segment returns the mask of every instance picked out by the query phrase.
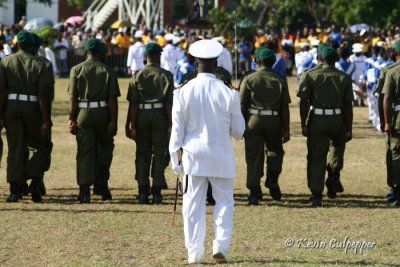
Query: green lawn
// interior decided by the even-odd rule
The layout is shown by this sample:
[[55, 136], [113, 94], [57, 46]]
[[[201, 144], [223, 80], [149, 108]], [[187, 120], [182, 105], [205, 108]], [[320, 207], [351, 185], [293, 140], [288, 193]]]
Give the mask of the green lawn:
[[[5, 177], [6, 160], [4, 156], [0, 173], [0, 266], [177, 266], [186, 264], [186, 250], [184, 246], [182, 220], [179, 205], [175, 228], [172, 227], [174, 187], [176, 177], [169, 168], [166, 173], [170, 188], [164, 191], [165, 203], [159, 206], [138, 204], [136, 200], [137, 186], [134, 177], [135, 143], [125, 137], [124, 128], [127, 106], [125, 99], [129, 79], [120, 79], [120, 84], [122, 96], [120, 100], [119, 132], [115, 140], [116, 145], [111, 173], [110, 185], [114, 200], [103, 203], [99, 197], [93, 197], [91, 205], [79, 205], [76, 200], [77, 188], [75, 174], [76, 141], [66, 127], [68, 99], [66, 92], [68, 80], [56, 80], [56, 97], [53, 114], [53, 127], [54, 145], [52, 166], [45, 178], [48, 192], [42, 204], [33, 204], [28, 196], [15, 205], [4, 202], [9, 192]], [[335, 200], [324, 198], [323, 208], [310, 208], [308, 204], [309, 193], [306, 183], [306, 139], [301, 135], [297, 100], [295, 96], [295, 81], [292, 77], [289, 81], [292, 98], [291, 111], [291, 141], [285, 145], [284, 167], [280, 180], [283, 197], [281, 202], [273, 202], [267, 193], [260, 207], [247, 206], [245, 182], [245, 167], [243, 141], [234, 143], [238, 163], [235, 193], [236, 206], [234, 220], [234, 230], [230, 255], [232, 266], [357, 266], [361, 265], [394, 266], [400, 264], [399, 243], [400, 232], [399, 209], [393, 209], [383, 198], [386, 192], [385, 155], [385, 136], [373, 130], [367, 122], [367, 108], [355, 108], [353, 139], [347, 146], [342, 181], [346, 191]], [[348, 241], [375, 242], [374, 247], [357, 254], [354, 249], [332, 248], [347, 237]], [[212, 243], [212, 207], [208, 207], [205, 264], [213, 264], [211, 247]], [[291, 247], [286, 249], [285, 244], [290, 237], [296, 243]]]

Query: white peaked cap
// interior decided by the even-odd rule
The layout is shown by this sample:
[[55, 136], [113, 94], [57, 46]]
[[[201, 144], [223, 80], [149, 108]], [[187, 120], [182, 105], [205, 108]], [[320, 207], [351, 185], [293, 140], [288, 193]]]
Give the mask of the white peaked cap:
[[135, 38], [142, 38], [143, 35], [143, 31], [139, 30], [137, 30], [134, 35]]
[[363, 44], [359, 43], [356, 43], [352, 45], [352, 52], [355, 53], [359, 53], [363, 52]]
[[173, 34], [169, 33], [167, 35], [166, 33], [164, 37], [166, 41], [172, 41], [173, 40], [175, 36]]
[[320, 43], [321, 42], [317, 39], [315, 39], [311, 41], [311, 45], [314, 46], [318, 46]]
[[303, 48], [308, 47], [311, 45], [307, 42], [300, 42], [299, 44], [300, 48]]
[[223, 50], [223, 46], [218, 42], [214, 40], [201, 40], [194, 42], [189, 48], [189, 52], [194, 58], [209, 59], [218, 58], [220, 54], [221, 54]]
[[174, 38], [172, 40], [173, 44], [175, 45], [179, 43], [180, 41], [181, 43], [181, 38], [176, 36], [174, 36]]

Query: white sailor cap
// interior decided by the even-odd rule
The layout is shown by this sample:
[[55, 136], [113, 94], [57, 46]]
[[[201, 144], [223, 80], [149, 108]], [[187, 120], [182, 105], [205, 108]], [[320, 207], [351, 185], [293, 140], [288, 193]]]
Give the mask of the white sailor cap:
[[134, 35], [135, 38], [142, 38], [143, 35], [143, 31], [139, 30], [137, 30]]
[[173, 44], [175, 45], [181, 42], [181, 38], [177, 36], [174, 36], [172, 40]]
[[218, 58], [220, 54], [221, 54], [223, 50], [223, 46], [218, 42], [214, 40], [201, 40], [194, 42], [189, 48], [189, 52], [193, 57], [203, 59], [209, 59]]
[[320, 40], [316, 39], [315, 39], [311, 41], [311, 46], [318, 46], [320, 44]]
[[167, 35], [166, 33], [164, 37], [166, 41], [172, 41], [173, 40], [175, 36], [173, 34], [169, 33], [167, 33]]
[[387, 45], [385, 41], [378, 41], [376, 45], [379, 47], [383, 47]]
[[300, 42], [299, 44], [300, 48], [303, 48], [308, 47], [311, 45], [307, 42]]
[[217, 36], [219, 37], [215, 37], [211, 39], [214, 40], [222, 44], [223, 46], [225, 43], [225, 38], [222, 36]]
[[352, 52], [355, 53], [359, 53], [363, 52], [363, 44], [359, 43], [354, 43], [352, 46]]

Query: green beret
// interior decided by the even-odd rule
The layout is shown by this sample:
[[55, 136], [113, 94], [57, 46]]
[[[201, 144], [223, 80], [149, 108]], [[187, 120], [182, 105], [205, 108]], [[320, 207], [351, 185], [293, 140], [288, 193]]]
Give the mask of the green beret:
[[270, 49], [266, 48], [261, 48], [257, 53], [259, 61], [260, 60], [267, 60], [273, 62], [277, 61], [276, 60], [276, 57], [274, 51]]
[[84, 47], [85, 50], [89, 50], [95, 53], [105, 54], [107, 51], [108, 50], [105, 44], [100, 41], [101, 40], [95, 39], [90, 39], [85, 42]]
[[152, 43], [154, 42], [150, 43], [149, 43], [145, 45], [145, 54], [149, 54], [160, 53], [163, 51], [162, 47], [156, 43]]
[[324, 58], [335, 58], [335, 60], [338, 60], [339, 58], [339, 56], [336, 50], [333, 48], [329, 46], [324, 47], [321, 51], [321, 56]]
[[396, 41], [394, 44], [394, 48], [395, 48], [397, 52], [400, 52], [400, 41]]
[[323, 44], [325, 43], [321, 43], [318, 45], [317, 52], [319, 54], [321, 54], [322, 53], [322, 49], [328, 46], [329, 45]]
[[22, 30], [18, 32], [17, 37], [17, 43], [24, 44], [32, 45], [34, 44], [34, 40], [31, 33], [25, 30]]
[[38, 34], [32, 33], [31, 34], [33, 38], [33, 45], [31, 45], [35, 48], [39, 48], [43, 41], [44, 40], [37, 35]]
[[256, 48], [254, 54], [256, 59], [259, 59], [259, 52], [263, 49], [265, 48], [263, 47], [258, 47], [260, 48]]

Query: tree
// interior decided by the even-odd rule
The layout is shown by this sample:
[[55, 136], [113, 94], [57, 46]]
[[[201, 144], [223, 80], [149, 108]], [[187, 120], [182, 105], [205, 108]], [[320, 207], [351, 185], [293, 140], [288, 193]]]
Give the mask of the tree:
[[[47, 5], [51, 6], [52, 2], [52, 0], [33, 0], [36, 2], [43, 3]], [[27, 0], [19, 0], [19, 4], [22, 5], [26, 6], [27, 4]], [[7, 1], [5, 0], [0, 0], [0, 7], [3, 7], [5, 2]]]
[[176, 19], [182, 19], [187, 17], [189, 12], [189, 5], [187, 0], [174, 0], [172, 4], [173, 14], [173, 18]]

